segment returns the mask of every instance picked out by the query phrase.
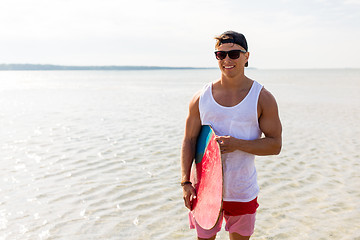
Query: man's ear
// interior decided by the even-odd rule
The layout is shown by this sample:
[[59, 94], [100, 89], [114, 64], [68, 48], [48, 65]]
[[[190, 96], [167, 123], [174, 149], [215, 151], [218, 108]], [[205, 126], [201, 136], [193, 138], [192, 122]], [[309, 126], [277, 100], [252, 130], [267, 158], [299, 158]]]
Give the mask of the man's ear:
[[245, 64], [245, 67], [249, 66], [248, 65], [248, 61], [250, 53], [248, 52], [246, 52], [245, 55], [246, 60], [247, 60]]
[[248, 61], [250, 53], [248, 52], [246, 52], [245, 55], [247, 61]]

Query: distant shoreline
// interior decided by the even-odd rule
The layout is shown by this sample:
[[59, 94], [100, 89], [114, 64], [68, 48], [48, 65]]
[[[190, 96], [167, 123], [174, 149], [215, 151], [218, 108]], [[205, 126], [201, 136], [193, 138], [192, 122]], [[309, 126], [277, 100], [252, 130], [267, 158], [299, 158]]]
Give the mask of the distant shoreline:
[[[96, 66], [75, 66], [63, 65], [41, 64], [0, 64], [0, 71], [75, 71], [79, 70], [94, 71], [126, 71], [156, 70], [205, 70], [218, 69], [218, 67], [177, 67], [155, 66], [118, 66], [114, 65]], [[283, 69], [279, 68], [269, 69], [260, 69], [263, 70], [283, 70], [290, 70], [299, 71], [304, 70], [308, 71], [317, 70], [327, 70], [331, 71], [344, 70], [355, 70], [359, 72], [360, 68], [352, 68], [293, 68]], [[247, 67], [246, 70], [259, 70], [258, 68], [254, 67]]]
[[214, 69], [216, 68], [211, 68], [189, 67], [173, 67], [151, 66], [65, 66], [61, 65], [41, 64], [0, 64], [0, 71], [16, 71], [39, 70], [180, 70], [203, 69]]

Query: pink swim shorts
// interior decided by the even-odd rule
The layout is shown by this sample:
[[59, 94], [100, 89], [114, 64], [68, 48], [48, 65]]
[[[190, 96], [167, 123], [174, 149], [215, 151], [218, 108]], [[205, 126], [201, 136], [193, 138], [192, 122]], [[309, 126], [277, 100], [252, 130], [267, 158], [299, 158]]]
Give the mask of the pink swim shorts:
[[231, 233], [237, 233], [243, 236], [250, 236], [253, 234], [255, 225], [255, 219], [256, 213], [236, 216], [232, 216], [224, 215], [224, 213], [221, 213], [220, 218], [218, 222], [215, 227], [209, 230], [205, 230], [198, 225], [191, 212], [189, 212], [189, 216], [190, 230], [195, 228], [197, 232], [197, 236], [201, 238], [209, 238], [215, 235], [220, 231], [222, 226], [223, 219], [224, 217], [226, 222], [225, 229]]

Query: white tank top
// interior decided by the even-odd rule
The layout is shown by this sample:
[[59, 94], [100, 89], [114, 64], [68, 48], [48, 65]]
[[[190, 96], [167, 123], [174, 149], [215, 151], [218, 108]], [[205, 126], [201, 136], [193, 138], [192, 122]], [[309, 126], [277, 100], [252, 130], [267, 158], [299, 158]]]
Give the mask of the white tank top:
[[[216, 135], [223, 136], [228, 135], [239, 139], [252, 140], [260, 138], [262, 133], [259, 127], [257, 108], [259, 95], [263, 86], [254, 80], [250, 90], [245, 98], [238, 104], [232, 107], [226, 107], [217, 103], [213, 97], [212, 92], [212, 83], [207, 84], [204, 88], [200, 96], [199, 105], [200, 117], [202, 125], [210, 125], [214, 130]], [[230, 153], [222, 154], [224, 178], [224, 187], [223, 200], [228, 201], [247, 202], [252, 200], [258, 195], [259, 189], [257, 181], [257, 174], [255, 166], [255, 155], [238, 150]]]

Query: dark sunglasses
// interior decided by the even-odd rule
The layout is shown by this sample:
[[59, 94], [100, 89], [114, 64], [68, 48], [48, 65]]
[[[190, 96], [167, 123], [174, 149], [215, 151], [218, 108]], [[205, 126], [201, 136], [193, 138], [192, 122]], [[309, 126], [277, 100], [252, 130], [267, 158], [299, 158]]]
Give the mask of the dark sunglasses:
[[228, 51], [215, 51], [215, 53], [216, 59], [221, 60], [225, 59], [227, 55], [228, 55], [230, 59], [238, 59], [239, 57], [241, 52], [244, 53], [246, 53], [246, 51], [242, 50], [232, 50]]

